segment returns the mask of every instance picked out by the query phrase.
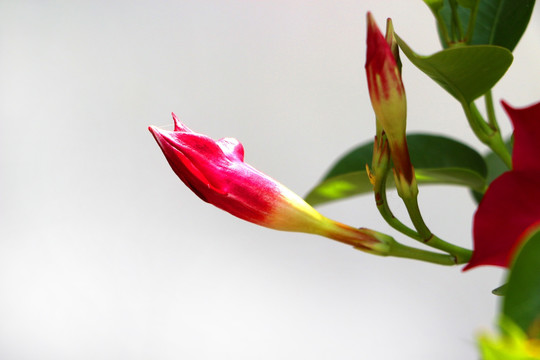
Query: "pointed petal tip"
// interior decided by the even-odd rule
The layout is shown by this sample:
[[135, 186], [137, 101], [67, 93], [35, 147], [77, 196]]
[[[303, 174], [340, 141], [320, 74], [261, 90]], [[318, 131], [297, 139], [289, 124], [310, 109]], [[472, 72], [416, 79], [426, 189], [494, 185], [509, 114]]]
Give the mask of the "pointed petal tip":
[[514, 110], [516, 110], [505, 100], [501, 100], [500, 102], [502, 106], [506, 113], [510, 116], [510, 113]]
[[467, 265], [460, 270], [463, 272], [467, 271], [469, 270], [477, 266], [478, 266], [478, 264], [474, 264], [470, 262], [466, 264]]
[[379, 28], [373, 16], [368, 12], [367, 19], [367, 35], [366, 42], [367, 46], [366, 53], [366, 65], [377, 58], [381, 58], [376, 62], [382, 62], [382, 60], [388, 56], [388, 52], [392, 53], [391, 52], [386, 40]]
[[174, 131], [188, 132], [192, 133], [194, 132], [181, 122], [177, 115], [173, 112], [171, 114], [173, 118], [174, 122]]
[[174, 131], [178, 131], [181, 130], [181, 124], [178, 118], [174, 112], [171, 112], [172, 117], [174, 122]]
[[367, 20], [367, 24], [368, 32], [377, 28], [377, 24], [373, 15], [371, 12], [367, 12], [366, 18]]
[[148, 129], [154, 138], [158, 143], [161, 146], [163, 140], [165, 136], [165, 135], [162, 130], [155, 126], [152, 125], [148, 127]]

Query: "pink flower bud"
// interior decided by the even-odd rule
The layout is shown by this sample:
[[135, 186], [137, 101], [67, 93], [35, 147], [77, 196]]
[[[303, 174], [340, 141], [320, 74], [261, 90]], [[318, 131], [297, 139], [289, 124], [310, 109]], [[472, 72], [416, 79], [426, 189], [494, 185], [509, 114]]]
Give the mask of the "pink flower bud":
[[225, 138], [215, 141], [208, 137], [194, 132], [181, 123], [173, 113], [174, 131], [165, 131], [152, 126], [148, 128], [158, 143], [171, 167], [179, 178], [201, 199], [239, 218], [259, 225], [278, 230], [318, 234], [348, 244], [365, 251], [382, 254], [389, 248], [378, 239], [374, 232], [366, 229], [357, 229], [331, 220], [323, 216], [296, 194], [281, 184], [244, 162], [244, 150], [242, 144], [235, 139]]

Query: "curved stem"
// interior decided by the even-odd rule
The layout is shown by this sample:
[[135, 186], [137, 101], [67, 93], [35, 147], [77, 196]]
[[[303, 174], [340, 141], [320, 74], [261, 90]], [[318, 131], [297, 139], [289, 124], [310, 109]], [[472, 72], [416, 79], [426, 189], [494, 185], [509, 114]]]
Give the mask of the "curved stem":
[[500, 132], [497, 127], [491, 126], [484, 119], [473, 102], [469, 104], [463, 101], [461, 103], [470, 126], [478, 139], [486, 145], [496, 154], [497, 154], [510, 170], [512, 167], [512, 162], [511, 155], [508, 151], [501, 136]]
[[[421, 216], [417, 201], [418, 190], [414, 176], [412, 182], [398, 187], [398, 193], [403, 200], [416, 231], [408, 227], [395, 217], [390, 209], [386, 195], [386, 184], [390, 165], [387, 139], [383, 133], [375, 138], [372, 168], [373, 174], [366, 165], [367, 172], [373, 187], [377, 208], [382, 216], [389, 225], [407, 236], [423, 243], [427, 245], [444, 251], [450, 254], [439, 254], [408, 247], [397, 243], [394, 248], [395, 239], [387, 239], [391, 245], [386, 255], [413, 258], [425, 261], [429, 261], [449, 265], [468, 262], [472, 254], [471, 251], [446, 242], [432, 234]], [[401, 184], [398, 176], [394, 173], [396, 180], [396, 185]], [[425, 257], [432, 260], [426, 260], [420, 257]]]
[[478, 139], [485, 144], [489, 141], [489, 138], [492, 134], [494, 130], [486, 123], [474, 104], [475, 103], [468, 103], [462, 100], [461, 104], [469, 124], [469, 125]]
[[472, 255], [472, 251], [447, 242], [434, 235], [429, 229], [422, 218], [417, 201], [417, 197], [411, 198], [404, 198], [404, 202], [409, 213], [411, 220], [417, 231], [410, 228], [404, 224], [394, 216], [388, 204], [386, 196], [386, 177], [376, 182], [374, 188], [376, 203], [378, 210], [387, 223], [395, 229], [407, 236], [430, 246], [446, 252], [452, 255], [440, 254], [437, 255], [445, 257], [445, 262], [451, 257], [453, 264], [459, 264], [468, 262]]
[[414, 230], [410, 228], [404, 224], [398, 219], [394, 216], [391, 210], [387, 201], [386, 190], [386, 177], [376, 182], [374, 187], [374, 191], [377, 209], [383, 218], [391, 227], [407, 236], [416, 240], [422, 240], [422, 237]]
[[403, 199], [412, 221], [422, 239], [421, 241], [427, 245], [446, 252], [455, 256], [457, 263], [464, 263], [469, 261], [472, 255], [472, 251], [447, 242], [434, 235], [427, 226], [422, 218], [416, 198], [406, 198]]
[[498, 130], [496, 131], [500, 131], [498, 123], [496, 118], [494, 106], [493, 101], [492, 92], [490, 89], [484, 96], [485, 104], [488, 120], [489, 123], [492, 128]]

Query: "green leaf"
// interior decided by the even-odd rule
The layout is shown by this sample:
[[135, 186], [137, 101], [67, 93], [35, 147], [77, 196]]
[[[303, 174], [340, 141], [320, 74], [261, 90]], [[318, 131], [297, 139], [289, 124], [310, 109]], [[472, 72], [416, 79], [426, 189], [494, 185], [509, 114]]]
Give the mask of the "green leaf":
[[434, 13], [436, 13], [441, 9], [443, 8], [444, 4], [444, 0], [423, 0]]
[[515, 323], [525, 332], [532, 337], [540, 338], [540, 227], [538, 227], [527, 234], [516, 256], [510, 270], [505, 298], [504, 299], [502, 312]]
[[[472, 39], [469, 43], [472, 45], [496, 45], [501, 46], [513, 51], [523, 34], [529, 22], [535, 4], [535, 0], [480, 0], [473, 33]], [[462, 32], [465, 33], [469, 22], [470, 12], [468, 9], [458, 8], [458, 14], [462, 28]], [[445, 21], [447, 28], [450, 28], [451, 18], [451, 7], [448, 0], [445, 0], [444, 5], [440, 11], [441, 16]], [[461, 6], [466, 4], [459, 0]]]
[[457, 1], [459, 5], [470, 9], [474, 7], [476, 4], [478, 0], [457, 0]]
[[[416, 134], [407, 136], [408, 147], [417, 178], [418, 184], [450, 184], [466, 186], [475, 189], [480, 190], [484, 188], [487, 171], [485, 163], [481, 155], [471, 148], [461, 143], [446, 137], [423, 134]], [[373, 188], [368, 178], [365, 167], [367, 163], [371, 165], [373, 149], [373, 141], [352, 150], [340, 158], [332, 167], [324, 177], [309, 193], [305, 198], [308, 203], [315, 205], [346, 198], [370, 192]], [[393, 176], [389, 175], [388, 187], [393, 187]]]
[[513, 51], [523, 34], [529, 22], [535, 2], [535, 0], [482, 0], [479, 6], [475, 29], [472, 41], [473, 44], [487, 44], [503, 46], [511, 51]]
[[509, 50], [498, 46], [483, 45], [456, 47], [441, 51], [429, 56], [422, 56], [415, 53], [400, 37], [396, 36], [399, 45], [403, 52], [414, 65], [431, 78], [462, 103], [469, 103], [484, 94], [493, 87], [504, 74], [512, 63], [513, 57]]
[[492, 294], [493, 294], [497, 296], [504, 296], [506, 293], [507, 288], [507, 284], [504, 284], [492, 290]]

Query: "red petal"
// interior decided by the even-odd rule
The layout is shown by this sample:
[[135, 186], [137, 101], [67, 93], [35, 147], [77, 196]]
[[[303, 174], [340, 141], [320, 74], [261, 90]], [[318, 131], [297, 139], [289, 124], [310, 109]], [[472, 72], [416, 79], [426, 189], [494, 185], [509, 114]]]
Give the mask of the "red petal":
[[514, 128], [513, 169], [516, 170], [529, 170], [540, 171], [540, 103], [535, 104], [525, 108], [517, 109], [510, 106], [503, 101], [502, 104], [512, 121]]
[[366, 68], [370, 67], [372, 72], [378, 74], [382, 73], [382, 69], [386, 62], [390, 62], [392, 66], [396, 66], [396, 61], [389, 45], [377, 25], [371, 13], [368, 12], [367, 17], [367, 38], [366, 61]]
[[540, 171], [511, 171], [504, 174], [492, 182], [479, 206], [474, 218], [473, 232], [474, 236], [474, 252], [471, 260], [464, 270], [483, 265], [492, 265], [504, 267], [509, 266], [514, 251], [519, 244], [521, 236], [529, 227], [540, 220]]

